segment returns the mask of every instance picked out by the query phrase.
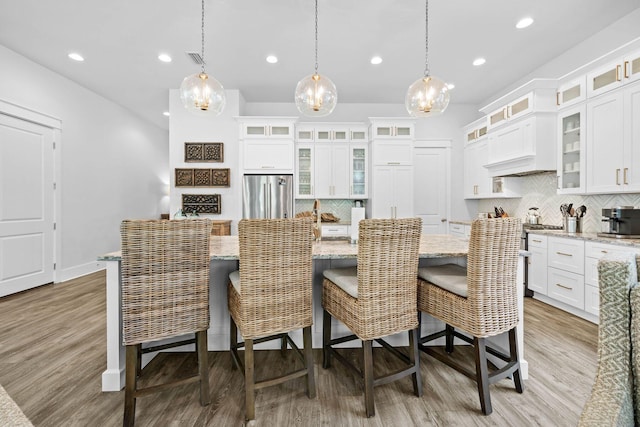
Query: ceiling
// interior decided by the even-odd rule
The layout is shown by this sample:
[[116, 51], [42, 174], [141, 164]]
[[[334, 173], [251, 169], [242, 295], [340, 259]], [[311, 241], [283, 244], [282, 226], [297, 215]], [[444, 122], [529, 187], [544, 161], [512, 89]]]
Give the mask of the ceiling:
[[[178, 88], [184, 76], [200, 71], [184, 52], [201, 50], [201, 2], [197, 0], [56, 0], [0, 0], [0, 44], [5, 46], [129, 109], [162, 128], [168, 129], [168, 119], [161, 115], [169, 106], [168, 90]], [[451, 93], [452, 103], [481, 104], [494, 94], [640, 6], [640, 0], [536, 0], [432, 0], [429, 5], [429, 61], [431, 74], [456, 85]], [[339, 103], [403, 103], [407, 87], [424, 73], [425, 49], [424, 2], [415, 0], [319, 0], [319, 72], [331, 78], [338, 88]], [[206, 69], [228, 89], [239, 89], [247, 102], [293, 102], [293, 93], [298, 80], [314, 71], [314, 0], [206, 0], [205, 51]], [[515, 28], [516, 21], [530, 15], [535, 21], [531, 27], [521, 30]], [[70, 60], [66, 55], [73, 50], [82, 54], [86, 60], [80, 63]], [[174, 57], [171, 63], [162, 63], [156, 58], [161, 51]], [[278, 64], [269, 64], [264, 60], [269, 53], [279, 56]], [[369, 61], [374, 54], [383, 57], [383, 63], [374, 67]], [[471, 62], [479, 56], [487, 59], [485, 66], [474, 67]]]

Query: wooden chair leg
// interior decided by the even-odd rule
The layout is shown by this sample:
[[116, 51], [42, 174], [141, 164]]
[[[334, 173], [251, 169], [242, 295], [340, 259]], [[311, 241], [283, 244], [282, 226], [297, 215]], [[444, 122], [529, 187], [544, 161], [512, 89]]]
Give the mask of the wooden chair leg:
[[137, 347], [137, 360], [136, 371], [136, 375], [138, 378], [141, 377], [142, 371], [142, 366], [141, 368], [142, 362], [142, 344], [138, 344]]
[[373, 368], [372, 345], [372, 340], [365, 340], [362, 342], [363, 348], [363, 367], [362, 371], [364, 376], [364, 386], [365, 408], [367, 417], [372, 417], [375, 415], [374, 396], [374, 381]]
[[245, 417], [246, 421], [255, 419], [255, 383], [254, 362], [253, 339], [245, 339], [245, 350], [244, 354], [245, 374]]
[[200, 402], [202, 406], [209, 405], [211, 400], [210, 397], [209, 368], [207, 330], [196, 332], [196, 348], [198, 363], [198, 368], [200, 380]]
[[125, 373], [125, 389], [123, 427], [133, 427], [135, 422], [135, 413], [136, 401], [135, 392], [137, 388], [138, 356], [139, 345], [128, 345], [126, 348]]
[[454, 349], [454, 337], [453, 332], [454, 334], [454, 329], [451, 325], [447, 324], [446, 323], [445, 330], [445, 351], [449, 354], [453, 353]]
[[286, 354], [288, 343], [286, 338], [287, 334], [286, 333], [281, 335], [281, 356], [285, 358]]
[[331, 353], [329, 349], [331, 338], [331, 315], [325, 310], [323, 310], [323, 368], [326, 369], [331, 366]]
[[480, 338], [474, 337], [475, 360], [476, 368], [476, 378], [482, 411], [484, 415], [488, 415], [492, 413], [492, 408], [489, 389], [489, 380], [485, 338]]
[[232, 370], [236, 370], [237, 368], [235, 360], [232, 354], [235, 351], [237, 351], [238, 338], [237, 336], [238, 332], [237, 330], [237, 326], [232, 316], [228, 316], [230, 317], [230, 346], [231, 362]]
[[516, 328], [512, 328], [509, 332], [510, 358], [510, 362], [514, 362], [517, 363], [517, 370], [515, 370], [513, 374], [513, 378], [516, 390], [519, 393], [523, 393], [524, 389], [524, 385], [522, 380], [519, 361], [519, 357], [517, 341], [517, 333]]
[[310, 399], [314, 399], [316, 396], [316, 389], [314, 373], [314, 364], [312, 344], [311, 326], [303, 328], [303, 341], [306, 369], [307, 369], [306, 394]]
[[415, 395], [421, 397], [423, 393], [422, 386], [420, 366], [420, 357], [418, 345], [419, 334], [418, 331], [419, 327], [409, 331], [409, 355], [410, 363], [415, 367], [415, 371], [412, 375], [413, 386]]

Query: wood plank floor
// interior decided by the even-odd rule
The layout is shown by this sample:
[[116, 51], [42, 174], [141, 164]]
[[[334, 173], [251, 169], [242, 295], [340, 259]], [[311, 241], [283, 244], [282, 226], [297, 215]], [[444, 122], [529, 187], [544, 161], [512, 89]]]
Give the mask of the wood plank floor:
[[[306, 399], [301, 380], [262, 390], [256, 396], [257, 420], [248, 424], [261, 426], [575, 426], [590, 392], [596, 368], [597, 326], [534, 300], [527, 299], [525, 305], [525, 356], [529, 363], [529, 376], [524, 394], [516, 394], [511, 381], [506, 380], [490, 387], [494, 412], [489, 416], [481, 415], [475, 383], [426, 355], [421, 355], [424, 390], [423, 398], [413, 397], [410, 378], [375, 389], [376, 417], [365, 419], [362, 393], [353, 378], [337, 363], [329, 370], [322, 369], [320, 351], [315, 354], [318, 397], [314, 400]], [[101, 393], [101, 374], [106, 367], [105, 344], [105, 274], [100, 272], [60, 284], [46, 286], [0, 299], [0, 383], [36, 426], [116, 426], [122, 423], [123, 393]], [[212, 388], [212, 405], [200, 407], [196, 387], [186, 386], [154, 396], [139, 399], [136, 420], [137, 426], [243, 426], [243, 380], [240, 372], [232, 370], [228, 352], [210, 352], [210, 381]], [[176, 371], [195, 369], [195, 360], [192, 354], [172, 354], [157, 356], [150, 364], [149, 382], [172, 375]], [[258, 376], [272, 374], [294, 361], [288, 357], [283, 361], [277, 351], [258, 352]], [[377, 369], [384, 370], [396, 363], [379, 351], [374, 353]]]

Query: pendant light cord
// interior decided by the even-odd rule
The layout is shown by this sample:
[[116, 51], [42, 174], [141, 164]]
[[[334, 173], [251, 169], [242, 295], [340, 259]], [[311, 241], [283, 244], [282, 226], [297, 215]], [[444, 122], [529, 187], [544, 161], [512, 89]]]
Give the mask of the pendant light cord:
[[202, 68], [202, 72], [204, 75], [205, 71], [205, 62], [204, 58], [205, 40], [205, 2], [206, 1], [202, 0], [201, 5], [202, 3], [201, 24], [201, 48]]
[[315, 0], [315, 74], [317, 74], [318, 70], [318, 0]]
[[428, 21], [429, 14], [428, 5], [428, 0], [425, 0], [425, 23], [426, 21], [425, 28], [425, 69], [424, 76], [427, 77], [430, 75], [429, 65], [428, 60]]

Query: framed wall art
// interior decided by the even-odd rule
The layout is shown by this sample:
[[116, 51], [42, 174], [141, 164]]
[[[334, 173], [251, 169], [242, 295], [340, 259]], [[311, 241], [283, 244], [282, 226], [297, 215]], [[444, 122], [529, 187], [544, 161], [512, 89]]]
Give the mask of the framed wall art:
[[224, 162], [223, 149], [223, 142], [208, 142], [204, 143], [200, 142], [185, 142], [185, 162]]
[[224, 168], [202, 169], [200, 168], [175, 168], [175, 187], [230, 187], [230, 168]]
[[201, 214], [221, 214], [221, 194], [182, 194], [182, 211], [187, 214], [194, 212]]

